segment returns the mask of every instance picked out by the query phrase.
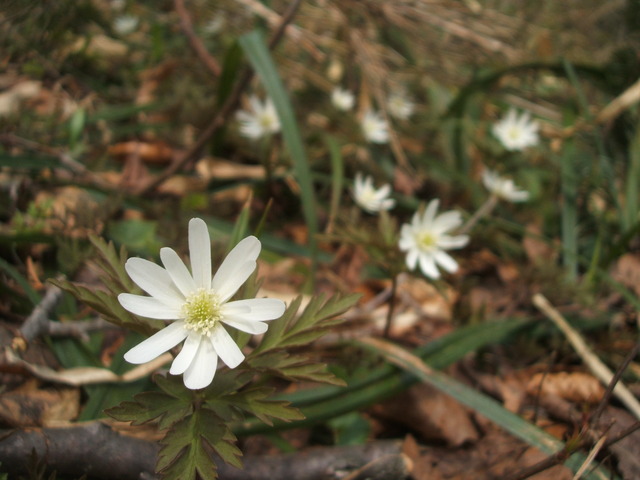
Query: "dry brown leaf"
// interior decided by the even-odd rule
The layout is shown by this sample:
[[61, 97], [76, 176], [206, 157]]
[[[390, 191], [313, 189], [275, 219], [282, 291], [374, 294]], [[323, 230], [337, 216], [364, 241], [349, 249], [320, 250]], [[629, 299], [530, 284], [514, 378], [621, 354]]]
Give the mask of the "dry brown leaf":
[[632, 253], [628, 253], [621, 256], [614, 265], [612, 272], [613, 279], [621, 283], [627, 287], [635, 291], [636, 295], [640, 295], [640, 255]]
[[581, 372], [559, 372], [557, 373], [537, 373], [533, 375], [527, 386], [527, 393], [533, 396], [538, 394], [539, 391], [541, 395], [554, 395], [569, 401], [577, 403], [587, 403], [591, 404], [599, 402], [604, 394], [604, 388], [601, 384], [598, 379], [589, 374]]
[[76, 388], [66, 388], [62, 387], [41, 389], [36, 381], [28, 381], [17, 389], [0, 395], [0, 418], [3, 424], [16, 427], [33, 426], [52, 426], [75, 419], [79, 411], [80, 391]]
[[134, 157], [138, 158], [145, 163], [159, 165], [165, 165], [171, 163], [175, 153], [174, 149], [166, 143], [158, 141], [154, 142], [131, 141], [117, 143], [108, 148], [108, 153], [116, 159], [124, 162], [129, 157]]
[[533, 223], [531, 223], [526, 226], [527, 235], [523, 238], [523, 247], [531, 264], [546, 263], [553, 263], [557, 259], [558, 253], [558, 249], [551, 245], [542, 238], [542, 230], [540, 226]]
[[479, 440], [479, 434], [467, 410], [453, 398], [426, 384], [417, 384], [406, 391], [379, 405], [374, 406], [372, 410], [373, 414], [384, 419], [399, 423], [415, 432], [425, 439], [443, 441], [452, 446], [458, 446]]

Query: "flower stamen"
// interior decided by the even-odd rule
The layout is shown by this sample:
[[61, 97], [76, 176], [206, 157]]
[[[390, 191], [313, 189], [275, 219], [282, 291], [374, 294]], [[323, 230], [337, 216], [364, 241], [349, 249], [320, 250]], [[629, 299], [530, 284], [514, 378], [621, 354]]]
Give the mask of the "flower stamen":
[[189, 330], [193, 330], [201, 335], [210, 336], [211, 332], [214, 327], [222, 317], [221, 307], [221, 303], [217, 295], [210, 291], [202, 288], [201, 287], [187, 297], [182, 307], [182, 314], [185, 321], [185, 328]]

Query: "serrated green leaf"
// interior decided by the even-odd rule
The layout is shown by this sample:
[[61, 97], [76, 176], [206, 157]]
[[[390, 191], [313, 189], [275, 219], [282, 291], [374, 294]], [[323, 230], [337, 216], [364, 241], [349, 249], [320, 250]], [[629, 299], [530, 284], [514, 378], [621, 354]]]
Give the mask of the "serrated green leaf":
[[235, 445], [236, 438], [218, 415], [210, 409], [202, 407], [175, 424], [167, 433], [164, 439], [160, 442], [162, 446], [160, 450], [156, 467], [158, 472], [166, 478], [174, 480], [189, 480], [199, 478], [203, 480], [215, 480], [217, 476], [217, 468], [211, 453], [214, 452], [226, 462], [241, 469], [241, 452]]
[[287, 325], [292, 322], [302, 302], [302, 296], [299, 296], [293, 300], [287, 308], [284, 314], [279, 318], [271, 322], [267, 331], [264, 335], [260, 344], [253, 352], [254, 355], [277, 347], [285, 332]]
[[291, 407], [289, 402], [278, 400], [271, 400], [270, 398], [274, 390], [270, 388], [262, 387], [255, 387], [220, 398], [219, 400], [228, 402], [233, 408], [242, 410], [254, 415], [268, 425], [273, 425], [272, 418], [284, 421], [301, 420], [305, 418], [298, 409]]
[[121, 421], [130, 421], [134, 425], [139, 425], [150, 422], [157, 423], [160, 429], [166, 429], [176, 422], [185, 417], [192, 411], [192, 404], [186, 403], [181, 399], [159, 392], [145, 392], [134, 396], [134, 401], [123, 402], [116, 406], [106, 410], [105, 413], [115, 419]]
[[50, 280], [51, 283], [66, 291], [101, 314], [112, 323], [137, 331], [143, 334], [148, 335], [162, 328], [164, 325], [161, 321], [144, 318], [132, 314], [123, 308], [117, 300], [117, 295], [124, 292], [135, 292], [139, 291], [126, 272], [124, 265], [128, 254], [124, 248], [117, 252], [112, 242], [107, 242], [99, 236], [91, 235], [90, 240], [96, 251], [95, 262], [102, 271], [100, 277], [108, 292], [99, 289], [66, 280]]

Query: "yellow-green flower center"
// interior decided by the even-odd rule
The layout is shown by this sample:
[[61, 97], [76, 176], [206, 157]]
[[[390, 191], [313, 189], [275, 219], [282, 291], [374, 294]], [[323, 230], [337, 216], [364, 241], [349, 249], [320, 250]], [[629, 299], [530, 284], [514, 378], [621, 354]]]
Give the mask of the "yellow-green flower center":
[[509, 129], [506, 136], [512, 140], [515, 140], [519, 139], [522, 135], [521, 129], [515, 126], [510, 128]]
[[272, 128], [274, 124], [274, 121], [273, 116], [268, 113], [262, 113], [258, 118], [258, 122], [263, 129], [268, 130]]
[[185, 301], [182, 308], [182, 312], [185, 323], [185, 328], [192, 330], [202, 335], [209, 336], [213, 328], [222, 317], [220, 300], [214, 293], [206, 289], [200, 288], [188, 296]]
[[429, 232], [424, 232], [417, 235], [417, 243], [420, 249], [426, 251], [433, 250], [437, 245], [437, 237]]

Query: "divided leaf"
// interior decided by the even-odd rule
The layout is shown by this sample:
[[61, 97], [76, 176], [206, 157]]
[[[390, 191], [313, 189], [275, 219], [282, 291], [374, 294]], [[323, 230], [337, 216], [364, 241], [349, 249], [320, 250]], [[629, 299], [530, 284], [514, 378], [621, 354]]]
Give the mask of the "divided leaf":
[[130, 292], [138, 290], [128, 276], [124, 268], [124, 264], [128, 255], [123, 246], [118, 254], [112, 242], [107, 243], [103, 238], [91, 235], [90, 239], [98, 254], [95, 259], [96, 264], [104, 273], [99, 277], [109, 292], [98, 289], [94, 286], [88, 286], [66, 280], [50, 280], [50, 282], [72, 295], [78, 300], [89, 306], [113, 323], [146, 334], [150, 334], [162, 328], [162, 322], [133, 315], [122, 307], [117, 299], [118, 294], [125, 292]]
[[156, 467], [158, 472], [165, 477], [175, 480], [215, 480], [217, 476], [217, 468], [212, 453], [216, 454], [229, 464], [238, 468], [242, 467], [241, 457], [242, 453], [235, 445], [236, 438], [220, 417], [213, 411], [205, 407], [201, 407], [175, 424], [160, 443], [162, 445]]
[[307, 354], [295, 350], [308, 345], [326, 333], [329, 329], [342, 321], [338, 316], [353, 306], [359, 298], [359, 293], [348, 295], [335, 295], [327, 300], [324, 296], [314, 297], [301, 314], [297, 315], [301, 302], [301, 297], [296, 298], [289, 306], [281, 318], [271, 322], [269, 330], [265, 334], [261, 343], [247, 358], [246, 363], [252, 368], [267, 372], [292, 380], [312, 381], [342, 385], [342, 381], [327, 371], [325, 364], [319, 363]]
[[267, 425], [273, 425], [272, 419], [276, 419], [288, 422], [294, 420], [301, 420], [305, 418], [299, 410], [290, 406], [290, 402], [270, 399], [271, 395], [274, 393], [274, 389], [265, 387], [256, 387], [211, 399], [207, 403], [218, 412], [221, 406], [249, 413], [254, 415]]

